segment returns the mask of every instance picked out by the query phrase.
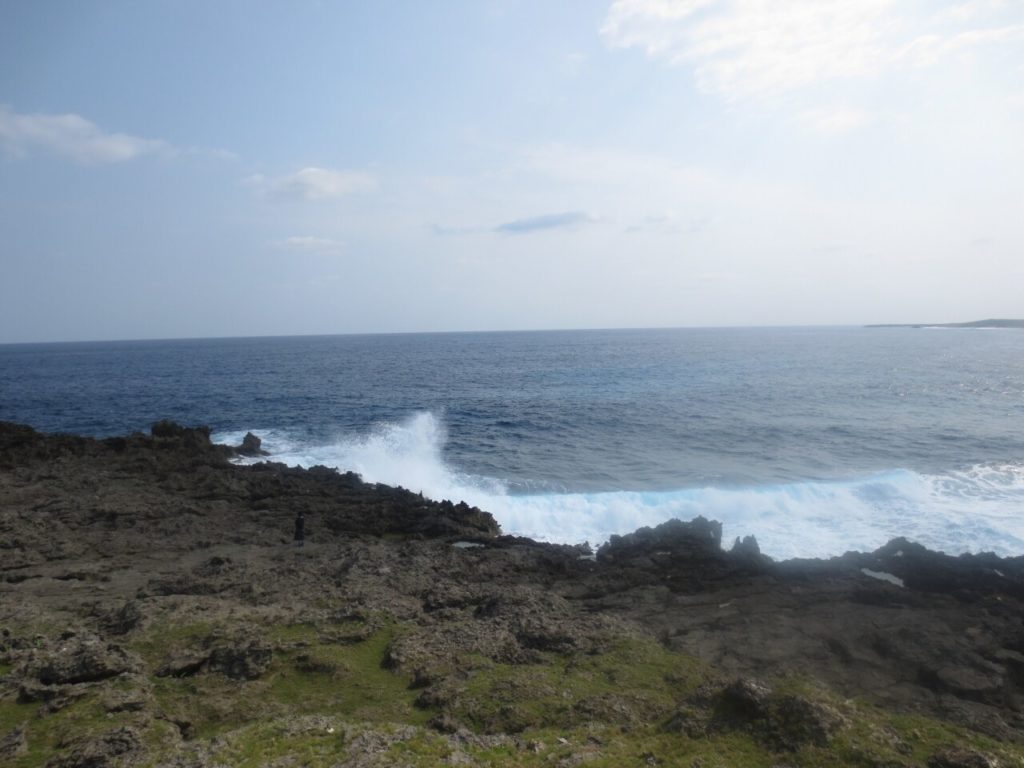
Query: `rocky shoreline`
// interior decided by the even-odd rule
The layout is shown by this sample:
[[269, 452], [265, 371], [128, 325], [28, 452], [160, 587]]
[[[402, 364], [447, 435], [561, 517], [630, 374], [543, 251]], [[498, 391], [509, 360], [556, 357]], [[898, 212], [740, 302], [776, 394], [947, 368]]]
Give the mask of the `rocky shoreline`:
[[[941, 555], [904, 540], [830, 560], [770, 561], [750, 538], [723, 549], [719, 524], [699, 518], [615, 537], [596, 552], [503, 536], [490, 514], [460, 503], [438, 502], [321, 467], [302, 470], [267, 461], [243, 467], [230, 461], [240, 451], [259, 455], [258, 440], [233, 448], [211, 444], [208, 431], [161, 422], [149, 434], [101, 440], [36, 432], [28, 427], [0, 422], [0, 766], [424, 765], [933, 766], [1024, 766], [1024, 558]], [[300, 511], [308, 523], [306, 547], [292, 546], [292, 523]]]

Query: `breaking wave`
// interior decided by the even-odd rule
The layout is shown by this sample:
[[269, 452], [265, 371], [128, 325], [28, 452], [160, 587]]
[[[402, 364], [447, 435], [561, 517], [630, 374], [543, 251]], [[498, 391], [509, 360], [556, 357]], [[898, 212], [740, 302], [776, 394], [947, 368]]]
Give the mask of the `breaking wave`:
[[[643, 526], [653, 526], [672, 518], [690, 519], [699, 515], [722, 522], [724, 541], [753, 533], [765, 553], [776, 558], [833, 556], [849, 550], [869, 551], [900, 535], [946, 553], [992, 551], [1003, 556], [1024, 554], [1024, 463], [983, 464], [935, 476], [899, 469], [857, 478], [825, 482], [804, 482], [744, 487], [694, 487], [675, 490], [513, 494], [504, 480], [462, 473], [445, 461], [443, 451], [447, 436], [443, 423], [431, 413], [421, 412], [401, 423], [379, 424], [366, 435], [341, 437], [316, 445], [295, 437], [286, 430], [255, 430], [274, 460], [306, 467], [320, 464], [359, 473], [365, 481], [398, 485], [436, 499], [462, 500], [493, 513], [505, 532], [551, 542], [596, 544]], [[221, 433], [214, 436], [215, 441], [237, 445], [244, 433]]]

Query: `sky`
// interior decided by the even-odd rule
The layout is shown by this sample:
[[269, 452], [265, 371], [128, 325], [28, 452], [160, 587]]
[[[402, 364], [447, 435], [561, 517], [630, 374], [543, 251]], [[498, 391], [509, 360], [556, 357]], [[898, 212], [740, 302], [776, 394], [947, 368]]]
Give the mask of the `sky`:
[[1024, 0], [466, 0], [411, 1], [0, 0], [0, 342], [513, 329], [914, 323], [1024, 316]]

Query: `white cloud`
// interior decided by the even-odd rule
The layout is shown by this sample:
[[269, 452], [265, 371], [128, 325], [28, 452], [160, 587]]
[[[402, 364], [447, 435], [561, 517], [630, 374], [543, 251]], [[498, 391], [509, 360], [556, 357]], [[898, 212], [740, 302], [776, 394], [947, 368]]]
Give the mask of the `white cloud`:
[[126, 134], [104, 132], [95, 124], [76, 114], [20, 114], [0, 105], [0, 143], [8, 153], [17, 156], [27, 156], [37, 149], [64, 156], [84, 164], [97, 164], [123, 162], [144, 155], [171, 152], [172, 148], [163, 141], [140, 138]]
[[879, 70], [885, 55], [880, 41], [894, 0], [699, 0], [659, 0], [616, 0], [601, 31], [607, 43], [614, 47], [642, 46], [648, 54], [676, 64], [693, 63], [701, 88], [730, 98], [775, 95], [828, 78], [861, 76]]
[[939, 12], [936, 18], [954, 23], [962, 23], [970, 21], [977, 17], [1000, 12], [1010, 5], [1011, 0], [969, 0], [956, 4]]
[[[700, 88], [728, 99], [753, 98], [768, 99], [828, 81], [869, 77], [885, 73], [908, 61], [924, 67], [965, 48], [1016, 43], [1024, 39], [1024, 24], [1008, 22], [1000, 15], [1009, 5], [999, 0], [979, 0], [944, 7], [929, 17], [914, 12], [919, 5], [908, 0], [614, 0], [600, 32], [608, 46], [617, 48], [640, 47], [650, 56], [675, 64], [692, 65]], [[967, 27], [983, 17], [992, 17], [988, 27]]]
[[261, 175], [249, 176], [244, 182], [276, 197], [314, 201], [336, 198], [358, 192], [370, 190], [376, 187], [376, 180], [368, 174], [355, 171], [343, 171], [314, 167], [306, 167], [292, 174], [275, 178], [268, 178]]
[[273, 243], [279, 247], [291, 250], [312, 251], [322, 252], [339, 250], [342, 246], [341, 242], [328, 238], [319, 237], [310, 235], [295, 235]]
[[918, 66], [932, 66], [945, 57], [987, 45], [999, 45], [1013, 43], [1024, 43], [1024, 23], [1001, 27], [969, 30], [946, 36], [934, 34], [922, 35], [910, 42], [903, 50], [900, 55]]
[[807, 110], [797, 115], [796, 122], [807, 131], [824, 136], [836, 136], [854, 131], [874, 122], [875, 116], [867, 111], [848, 107], [830, 107], [824, 108]]

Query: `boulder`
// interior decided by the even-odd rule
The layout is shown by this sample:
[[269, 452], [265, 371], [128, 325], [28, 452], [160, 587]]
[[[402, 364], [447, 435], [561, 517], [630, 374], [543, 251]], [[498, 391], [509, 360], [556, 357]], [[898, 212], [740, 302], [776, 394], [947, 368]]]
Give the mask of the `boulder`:
[[721, 690], [715, 708], [715, 718], [717, 723], [724, 725], [734, 725], [767, 718], [770, 713], [769, 706], [773, 692], [769, 687], [757, 681], [749, 679], [737, 679]]
[[820, 747], [827, 747], [832, 737], [845, 723], [845, 719], [833, 707], [799, 696], [785, 696], [773, 706], [766, 734], [770, 742], [780, 749], [795, 751], [805, 744], [809, 744]]
[[132, 670], [136, 665], [134, 659], [120, 646], [104, 643], [94, 638], [80, 638], [76, 637], [69, 640], [55, 651], [45, 656], [34, 665], [32, 676], [44, 685], [48, 686], [87, 683], [108, 679]]
[[110, 611], [100, 617], [102, 626], [109, 634], [118, 635], [125, 635], [140, 627], [143, 622], [143, 616], [138, 603], [130, 600], [126, 602], [119, 608]]
[[122, 727], [105, 733], [95, 738], [89, 738], [73, 741], [64, 749], [63, 753], [52, 758], [45, 763], [45, 768], [106, 768], [125, 764], [128, 757], [142, 750], [142, 742], [136, 730], [128, 727]]
[[236, 641], [226, 645], [219, 645], [207, 650], [190, 652], [174, 657], [156, 671], [158, 677], [187, 677], [208, 672], [220, 673], [229, 678], [239, 680], [255, 680], [267, 671], [272, 660], [272, 648], [255, 637]]
[[796, 695], [777, 695], [766, 685], [750, 679], [738, 679], [722, 689], [713, 705], [711, 728], [719, 730], [746, 730], [775, 751], [795, 752], [805, 745], [827, 747], [834, 734], [845, 724], [845, 720], [833, 707]]
[[257, 640], [253, 639], [232, 645], [219, 647], [214, 649], [209, 658], [208, 667], [210, 671], [218, 672], [232, 679], [245, 680], [253, 680], [259, 678], [269, 667], [272, 657], [272, 650], [269, 645]]
[[248, 457], [265, 456], [271, 455], [266, 451], [261, 448], [261, 439], [257, 436], [250, 432], [247, 432], [240, 445], [235, 448], [235, 452], [239, 455]]

